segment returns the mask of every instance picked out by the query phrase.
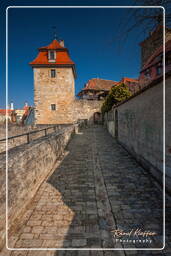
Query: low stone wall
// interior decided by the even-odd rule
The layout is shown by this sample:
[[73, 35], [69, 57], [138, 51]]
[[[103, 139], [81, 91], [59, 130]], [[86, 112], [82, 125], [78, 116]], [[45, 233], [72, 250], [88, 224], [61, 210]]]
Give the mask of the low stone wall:
[[[105, 115], [105, 124], [108, 130], [112, 136], [117, 137], [118, 141], [147, 169], [160, 184], [162, 184], [163, 174], [163, 82], [159, 80], [159, 82], [150, 87], [150, 86], [146, 89], [145, 89], [140, 93], [114, 108], [114, 109]], [[171, 106], [170, 98], [171, 96], [171, 77], [166, 77], [166, 93], [167, 97], [166, 104], [166, 190], [171, 193], [171, 138], [170, 133], [171, 115], [169, 110]]]
[[[69, 127], [65, 128], [64, 132], [59, 135], [57, 131], [57, 133], [50, 134], [46, 137], [40, 138], [34, 141], [29, 144], [25, 144], [17, 147], [10, 150], [8, 156], [8, 208], [9, 230], [12, 227], [16, 219], [18, 219], [20, 215], [24, 210], [26, 206], [34, 195], [42, 182], [49, 173], [53, 168], [57, 160], [62, 153], [69, 140], [75, 129], [75, 125], [70, 125]], [[3, 244], [5, 239], [5, 180], [6, 158], [5, 153], [0, 154], [0, 200], [1, 204], [0, 209], [0, 248]]]
[[[48, 134], [53, 133], [54, 131], [54, 126], [52, 125], [42, 125], [30, 126], [26, 126], [22, 127], [22, 126], [13, 125], [8, 127], [8, 137], [11, 137], [24, 134], [26, 133], [30, 133], [29, 136], [29, 141], [31, 141], [37, 139], [37, 138], [45, 136], [45, 133], [44, 129], [42, 132], [41, 130], [45, 128], [49, 128], [48, 129], [46, 132]], [[11, 139], [8, 139], [8, 149], [27, 143], [27, 135], [23, 135], [23, 136], [16, 137]], [[0, 153], [4, 152], [6, 149], [6, 140], [2, 141], [0, 141]], [[1, 134], [1, 138], [0, 139], [4, 139], [6, 136], [6, 127], [4, 126], [2, 127], [1, 125], [0, 130]], [[62, 125], [55, 125], [55, 131], [58, 131], [64, 127], [68, 126], [66, 125]], [[38, 131], [35, 133], [31, 133], [29, 132], [34, 132], [32, 131]]]

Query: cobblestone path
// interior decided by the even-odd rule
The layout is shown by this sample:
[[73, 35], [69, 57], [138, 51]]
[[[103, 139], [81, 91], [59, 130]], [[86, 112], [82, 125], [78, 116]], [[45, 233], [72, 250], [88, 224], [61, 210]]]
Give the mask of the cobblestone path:
[[[18, 251], [6, 251], [4, 248], [4, 255], [37, 256], [41, 255], [54, 256], [62, 255], [85, 256], [96, 255], [103, 256], [118, 255], [122, 256], [135, 255], [166, 255], [166, 252], [154, 250], [155, 251], [140, 251], [136, 248], [161, 248], [163, 243], [162, 229], [163, 225], [162, 200], [162, 194], [153, 181], [143, 168], [139, 166], [135, 160], [111, 137], [103, 127], [98, 126], [85, 129], [73, 137], [67, 148], [67, 153], [59, 165], [40, 187], [37, 193], [32, 201], [14, 233], [10, 236], [9, 243], [9, 247], [14, 248], [108, 248], [135, 248], [136, 252], [131, 250], [99, 251], [82, 250], [76, 251], [59, 250], [33, 251], [26, 250]], [[137, 229], [144, 231], [148, 231], [155, 232], [157, 235], [145, 237], [132, 235]], [[114, 232], [117, 228], [125, 232], [132, 231], [131, 235], [122, 237], [125, 241], [117, 239]]]

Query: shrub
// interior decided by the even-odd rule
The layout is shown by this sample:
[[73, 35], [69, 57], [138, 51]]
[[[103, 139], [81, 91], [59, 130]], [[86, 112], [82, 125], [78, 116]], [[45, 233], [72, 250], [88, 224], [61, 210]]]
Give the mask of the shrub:
[[131, 96], [131, 92], [129, 90], [128, 86], [126, 84], [122, 83], [120, 84], [115, 86], [111, 88], [111, 89], [102, 106], [101, 110], [103, 114], [106, 112], [110, 111], [113, 105], [118, 103], [119, 102], [120, 102], [130, 97]]

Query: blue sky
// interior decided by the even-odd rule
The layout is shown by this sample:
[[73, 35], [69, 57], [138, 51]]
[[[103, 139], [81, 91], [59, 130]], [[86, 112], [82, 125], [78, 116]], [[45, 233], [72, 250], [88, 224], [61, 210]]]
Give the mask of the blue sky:
[[[49, 8], [42, 9], [40, 8], [13, 8], [8, 11], [9, 23], [9, 60], [8, 64], [9, 72], [9, 81], [8, 85], [9, 91], [9, 102], [13, 100], [15, 108], [21, 108], [26, 100], [32, 106], [34, 101], [33, 96], [33, 74], [32, 69], [28, 63], [34, 59], [38, 53], [37, 49], [42, 46], [48, 45], [52, 41], [53, 37], [52, 26], [57, 26], [57, 36], [65, 40], [65, 45], [69, 50], [71, 58], [76, 63], [77, 77], [75, 84], [76, 95], [88, 80], [96, 77], [118, 81], [124, 76], [134, 78], [138, 77], [140, 69], [140, 48], [139, 43], [144, 39], [145, 35], [136, 30], [127, 37], [127, 41], [120, 46], [120, 42], [118, 38], [119, 30], [119, 24], [127, 14], [128, 9], [100, 8], [82, 8], [78, 9], [74, 8]], [[5, 107], [5, 71], [4, 67], [5, 63], [5, 15], [4, 11], [5, 5], [33, 5], [45, 5], [45, 1], [12, 1], [11, 4], [8, 0], [1, 8], [3, 11], [3, 17], [1, 18], [2, 34], [4, 39], [1, 43], [1, 49], [3, 49], [3, 59], [1, 63], [3, 67], [1, 79], [0, 109]], [[46, 5], [62, 5], [90, 5], [88, 1], [55, 1], [46, 1]], [[125, 5], [130, 5], [131, 1], [91, 1], [91, 5], [118, 5], [122, 2]]]

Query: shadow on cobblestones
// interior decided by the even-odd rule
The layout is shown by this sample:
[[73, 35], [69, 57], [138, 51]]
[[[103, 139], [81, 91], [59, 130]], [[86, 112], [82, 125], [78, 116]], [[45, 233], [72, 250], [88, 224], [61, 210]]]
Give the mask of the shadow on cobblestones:
[[[77, 247], [110, 248], [117, 247], [115, 242], [112, 241], [111, 231], [116, 228], [126, 231], [133, 230], [152, 231], [157, 233], [157, 236], [151, 238], [151, 244], [134, 243], [121, 243], [120, 248], [124, 247], [139, 248], [162, 248], [162, 195], [149, 178], [146, 173], [116, 141], [100, 127], [100, 128], [85, 130], [83, 135], [77, 135], [68, 147], [69, 153], [63, 162], [51, 176], [47, 181], [52, 185], [61, 193], [63, 202], [71, 209], [74, 214], [73, 220], [69, 227], [63, 243], [63, 247]], [[101, 173], [101, 177], [104, 181], [104, 191], [101, 193], [106, 193], [109, 201], [110, 209], [114, 219], [112, 224], [109, 214], [107, 214], [101, 218], [100, 213], [102, 200], [98, 197], [97, 192], [98, 180], [96, 184], [94, 174], [94, 167], [96, 160], [94, 161], [92, 155], [92, 143], [95, 147], [95, 158], [98, 158], [100, 163], [100, 170], [96, 170]]]
[[[118, 255], [122, 256], [133, 255], [166, 255], [164, 251], [138, 251], [137, 248], [162, 248], [162, 233], [163, 221], [162, 200], [162, 194], [149, 177], [147, 173], [107, 132], [103, 127], [99, 126], [83, 130], [72, 138], [67, 148], [67, 154], [61, 163], [41, 186], [35, 196], [25, 215], [23, 225], [11, 239], [11, 247], [18, 248], [116, 248], [121, 249], [134, 247], [135, 251], [55, 251], [33, 251], [24, 251], [8, 255], [26, 255], [31, 256], [36, 255], [58, 256], [62, 255], [85, 256], [97, 255], [102, 256]], [[143, 231], [152, 231], [158, 234], [151, 238], [151, 243], [132, 242], [137, 237], [131, 237], [131, 242], [117, 241], [112, 232], [117, 229], [127, 232], [131, 230], [141, 229]], [[167, 249], [167, 256], [169, 253], [169, 249]], [[169, 222], [167, 228], [169, 229], [170, 225]], [[167, 243], [170, 243], [167, 237]]]
[[[74, 214], [73, 218], [66, 235], [63, 243], [63, 247], [92, 247], [101, 248], [101, 238], [98, 220], [98, 213], [96, 199], [94, 178], [93, 167], [91, 141], [88, 134], [84, 133], [75, 135], [74, 140], [70, 142], [70, 144], [68, 147], [69, 153], [61, 164], [54, 172], [49, 178], [47, 182], [56, 188], [61, 194], [62, 200], [69, 208]], [[66, 215], [66, 220], [68, 217]]]

